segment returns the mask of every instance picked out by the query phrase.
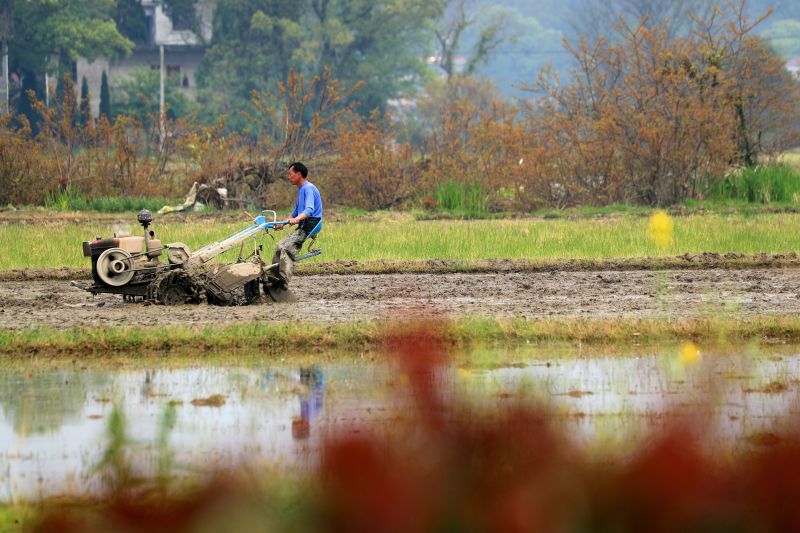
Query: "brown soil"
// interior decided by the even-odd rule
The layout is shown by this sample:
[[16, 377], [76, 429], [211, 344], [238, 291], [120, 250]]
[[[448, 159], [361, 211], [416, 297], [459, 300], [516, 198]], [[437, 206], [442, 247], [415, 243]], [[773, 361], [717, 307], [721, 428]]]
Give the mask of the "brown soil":
[[13, 329], [32, 326], [47, 326], [56, 328], [131, 325], [207, 324], [294, 321], [341, 322], [358, 320], [412, 318], [422, 313], [439, 317], [479, 316], [538, 318], [685, 318], [709, 316], [751, 317], [761, 315], [788, 315], [800, 313], [800, 269], [795, 268], [703, 269], [656, 271], [640, 270], [572, 271], [563, 270], [510, 272], [305, 275], [294, 277], [293, 288], [300, 302], [292, 304], [265, 303], [243, 307], [216, 307], [203, 304], [169, 307], [123, 302], [121, 297], [110, 295], [93, 296], [73, 287], [65, 280], [8, 281], [0, 283], [0, 327]]
[[[596, 271], [742, 269], [765, 268], [787, 268], [800, 267], [800, 258], [796, 252], [777, 254], [758, 253], [752, 254], [703, 252], [698, 254], [685, 254], [678, 256], [656, 257], [641, 257], [610, 259], [543, 259], [539, 260], [521, 259], [490, 259], [463, 261], [451, 260], [403, 261], [390, 260], [362, 262], [356, 261], [340, 261], [305, 263], [298, 265], [298, 273], [307, 275], [330, 274], [387, 274], [418, 273], [429, 274], [476, 273], [567, 272]], [[39, 268], [0, 270], [0, 282], [14, 281], [91, 280], [91, 272], [88, 267], [80, 268], [61, 267], [57, 268]]]

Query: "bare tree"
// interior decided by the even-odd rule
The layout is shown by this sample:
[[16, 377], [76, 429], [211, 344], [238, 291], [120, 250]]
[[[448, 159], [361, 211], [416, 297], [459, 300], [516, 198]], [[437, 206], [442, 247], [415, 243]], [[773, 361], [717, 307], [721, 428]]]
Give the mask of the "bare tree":
[[472, 0], [445, 0], [442, 6], [442, 17], [435, 30], [436, 45], [438, 50], [437, 62], [449, 81], [456, 73], [455, 59], [459, 53], [464, 53], [466, 59], [464, 74], [473, 74], [508, 37], [502, 32], [508, 21], [502, 16], [495, 16], [483, 22], [478, 31], [478, 37], [470, 51], [463, 50], [465, 31], [478, 23], [479, 17], [477, 12], [470, 12]]
[[666, 29], [670, 38], [689, 32], [696, 18], [703, 19], [708, 17], [717, 2], [712, 0], [582, 0], [583, 7], [575, 11], [570, 24], [577, 35], [586, 37], [588, 41], [593, 42], [600, 38], [609, 38], [615, 34], [613, 27], [622, 18], [632, 25], [642, 21], [649, 25], [657, 25]]

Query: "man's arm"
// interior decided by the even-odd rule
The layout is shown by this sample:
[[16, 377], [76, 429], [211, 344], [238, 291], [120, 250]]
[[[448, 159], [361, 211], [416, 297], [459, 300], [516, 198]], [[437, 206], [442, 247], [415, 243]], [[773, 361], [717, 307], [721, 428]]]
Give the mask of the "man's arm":
[[289, 223], [293, 225], [299, 224], [303, 220], [304, 220], [310, 216], [313, 212], [314, 208], [314, 195], [307, 191], [303, 191], [304, 195], [303, 201], [304, 205], [303, 211], [296, 216], [293, 216], [288, 219]]
[[290, 225], [294, 225], [298, 224], [303, 220], [305, 220], [309, 216], [305, 212], [301, 213], [296, 217], [289, 217], [288, 221]]

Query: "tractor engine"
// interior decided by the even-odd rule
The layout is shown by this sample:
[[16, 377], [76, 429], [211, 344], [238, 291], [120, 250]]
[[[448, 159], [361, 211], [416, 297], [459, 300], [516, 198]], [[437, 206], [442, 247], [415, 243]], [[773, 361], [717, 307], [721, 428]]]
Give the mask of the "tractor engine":
[[[147, 210], [142, 210], [137, 217], [144, 230], [144, 236], [133, 236], [126, 232], [119, 232], [111, 238], [98, 238], [93, 241], [83, 241], [83, 255], [91, 258], [93, 279], [96, 287], [103, 287], [105, 292], [125, 294], [146, 295], [146, 285], [153, 279], [161, 264], [160, 259], [163, 249], [161, 241], [155, 238], [155, 234], [149, 227], [153, 215]], [[141, 285], [139, 290], [131, 286]]]

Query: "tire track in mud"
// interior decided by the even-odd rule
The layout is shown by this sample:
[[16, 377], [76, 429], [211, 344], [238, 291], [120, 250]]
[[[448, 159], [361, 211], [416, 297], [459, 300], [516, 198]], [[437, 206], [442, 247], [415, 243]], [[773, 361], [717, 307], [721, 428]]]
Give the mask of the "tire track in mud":
[[264, 303], [243, 307], [216, 307], [203, 304], [168, 307], [135, 303], [123, 303], [121, 297], [110, 295], [93, 296], [70, 286], [68, 281], [16, 281], [0, 283], [0, 328], [7, 329], [42, 326], [57, 328], [168, 325], [194, 325], [259, 322], [308, 321], [334, 323], [362, 320], [399, 320], [427, 316], [442, 318], [466, 316], [517, 317], [530, 319], [551, 318], [689, 318], [707, 316], [751, 317], [761, 315], [784, 315], [800, 313], [800, 268], [756, 268], [652, 271], [641, 270], [420, 274], [305, 275], [296, 277], [292, 287], [301, 301], [293, 304]]

